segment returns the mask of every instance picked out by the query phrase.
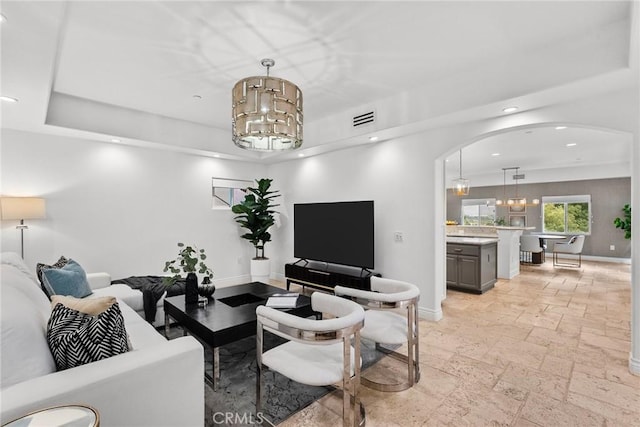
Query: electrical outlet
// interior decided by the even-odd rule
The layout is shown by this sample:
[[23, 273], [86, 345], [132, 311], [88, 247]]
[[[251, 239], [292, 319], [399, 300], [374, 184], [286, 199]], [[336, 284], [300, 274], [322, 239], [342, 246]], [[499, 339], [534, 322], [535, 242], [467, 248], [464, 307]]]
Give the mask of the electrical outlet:
[[615, 245], [610, 245], [610, 249], [611, 251], [615, 251]]
[[397, 242], [403, 242], [403, 233], [398, 231], [394, 233], [394, 241]]

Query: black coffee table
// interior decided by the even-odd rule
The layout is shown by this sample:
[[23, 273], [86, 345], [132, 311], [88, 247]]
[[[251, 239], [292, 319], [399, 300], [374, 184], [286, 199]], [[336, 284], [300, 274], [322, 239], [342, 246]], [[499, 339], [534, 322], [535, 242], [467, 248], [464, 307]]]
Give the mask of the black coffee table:
[[[268, 297], [274, 294], [286, 293], [286, 290], [259, 282], [253, 282], [246, 284], [221, 288], [216, 290], [213, 296], [204, 307], [196, 303], [186, 304], [184, 295], [165, 298], [164, 302], [165, 322], [165, 335], [169, 337], [170, 317], [183, 327], [186, 335], [187, 330], [213, 349], [213, 375], [204, 374], [212, 382], [214, 390], [217, 390], [217, 382], [220, 377], [219, 366], [219, 347], [256, 334], [257, 324], [256, 307], [265, 304]], [[311, 308], [311, 301], [309, 297], [299, 294], [295, 308], [279, 309], [305, 318], [316, 314]]]

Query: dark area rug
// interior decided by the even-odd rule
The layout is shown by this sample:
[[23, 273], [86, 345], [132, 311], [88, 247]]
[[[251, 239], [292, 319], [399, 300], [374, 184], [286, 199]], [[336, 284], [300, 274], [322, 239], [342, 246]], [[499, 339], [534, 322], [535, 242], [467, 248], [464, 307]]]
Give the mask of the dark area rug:
[[[220, 378], [217, 391], [213, 391], [212, 385], [205, 380], [205, 426], [240, 426], [261, 424], [257, 418], [255, 405], [256, 383], [256, 340], [253, 336], [219, 348], [220, 364]], [[332, 391], [332, 387], [315, 387], [296, 383], [275, 372], [265, 369], [263, 375], [263, 401], [262, 414], [265, 420], [262, 425], [277, 424]], [[363, 370], [382, 358], [385, 354], [374, 349], [375, 345], [364, 340], [361, 346]], [[265, 351], [286, 341], [279, 337], [265, 332], [264, 337]], [[212, 373], [212, 351], [205, 344], [205, 368], [208, 373]], [[171, 337], [182, 336], [182, 330], [175, 326], [171, 328]]]

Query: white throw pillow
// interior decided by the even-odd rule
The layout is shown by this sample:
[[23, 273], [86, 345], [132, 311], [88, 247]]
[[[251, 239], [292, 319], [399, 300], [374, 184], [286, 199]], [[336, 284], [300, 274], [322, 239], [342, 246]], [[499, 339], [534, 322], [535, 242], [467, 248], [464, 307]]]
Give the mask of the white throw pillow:
[[[46, 335], [46, 325], [41, 318], [42, 314], [30, 299], [28, 295], [15, 287], [3, 285], [0, 312], [0, 326], [1, 330], [0, 339], [2, 345], [0, 349], [1, 371], [0, 387], [4, 388], [20, 382], [52, 373], [56, 371], [56, 366], [48, 346]], [[46, 298], [40, 290], [33, 288], [41, 295]]]

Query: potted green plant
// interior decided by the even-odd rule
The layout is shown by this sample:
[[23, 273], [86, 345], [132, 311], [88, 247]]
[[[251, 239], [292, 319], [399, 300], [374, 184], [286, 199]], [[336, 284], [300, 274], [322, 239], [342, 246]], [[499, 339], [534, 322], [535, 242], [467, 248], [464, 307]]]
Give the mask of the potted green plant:
[[494, 224], [494, 225], [499, 226], [505, 226], [507, 225], [506, 221], [504, 217], [499, 217], [495, 219]]
[[179, 251], [178, 255], [174, 260], [166, 261], [163, 271], [172, 273], [173, 275], [164, 279], [165, 285], [173, 285], [178, 279], [182, 278], [182, 273], [186, 273], [185, 284], [185, 301], [188, 303], [198, 302], [198, 292], [199, 294], [197, 273], [204, 275], [202, 293], [211, 295], [215, 289], [211, 283], [213, 276], [213, 272], [204, 262], [207, 258], [205, 250], [178, 242]]
[[625, 204], [622, 210], [624, 214], [624, 219], [618, 217], [614, 219], [614, 224], [616, 228], [622, 229], [625, 233], [625, 239], [631, 239], [631, 208], [629, 204]]
[[263, 178], [256, 181], [258, 187], [249, 187], [243, 190], [246, 194], [244, 200], [236, 205], [232, 206], [232, 212], [237, 215], [234, 220], [249, 231], [241, 236], [241, 237], [250, 241], [255, 249], [255, 256], [251, 261], [251, 271], [252, 281], [268, 281], [270, 270], [270, 265], [269, 260], [264, 254], [264, 247], [267, 242], [271, 241], [271, 235], [268, 230], [275, 222], [274, 214], [278, 213], [272, 209], [278, 205], [273, 203], [273, 199], [280, 196], [277, 191], [270, 191], [272, 179]]

